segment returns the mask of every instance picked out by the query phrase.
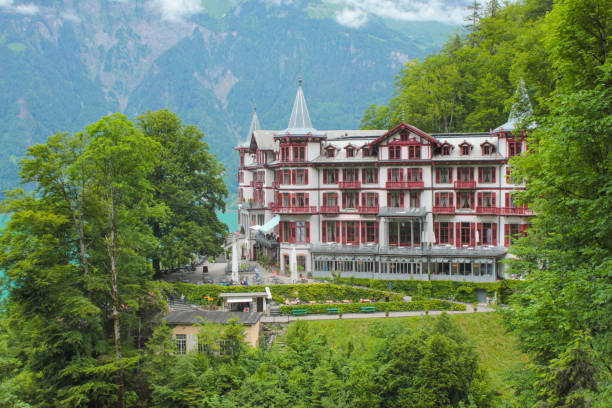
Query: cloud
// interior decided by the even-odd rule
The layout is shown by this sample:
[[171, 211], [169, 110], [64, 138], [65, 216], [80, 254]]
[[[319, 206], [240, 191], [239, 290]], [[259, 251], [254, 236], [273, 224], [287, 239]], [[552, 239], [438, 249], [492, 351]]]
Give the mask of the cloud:
[[341, 24], [347, 26], [351, 28], [359, 28], [364, 25], [368, 21], [368, 17], [367, 13], [363, 10], [359, 8], [344, 8], [339, 12], [335, 16], [337, 21]]
[[350, 27], [357, 28], [361, 26], [367, 22], [368, 15], [372, 15], [384, 18], [405, 21], [435, 21], [456, 24], [463, 24], [463, 18], [466, 14], [465, 5], [458, 1], [449, 2], [442, 0], [323, 0], [328, 3], [341, 6], [343, 8], [336, 15], [336, 19], [339, 23]]
[[202, 12], [204, 9], [200, 0], [152, 0], [151, 4], [160, 12], [163, 19], [169, 21], [181, 21], [186, 17]]
[[75, 14], [76, 13], [70, 12], [62, 12], [60, 16], [61, 16], [62, 19], [75, 23], [80, 23], [81, 21], [80, 17]]
[[39, 7], [35, 5], [31, 4], [26, 4], [14, 5], [14, 0], [0, 0], [0, 10], [9, 12], [14, 13], [28, 15], [33, 15], [39, 13]]

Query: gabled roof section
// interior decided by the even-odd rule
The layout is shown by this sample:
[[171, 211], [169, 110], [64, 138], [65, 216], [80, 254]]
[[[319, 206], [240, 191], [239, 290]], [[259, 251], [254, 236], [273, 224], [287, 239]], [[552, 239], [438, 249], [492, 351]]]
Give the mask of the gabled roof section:
[[439, 146], [441, 144], [437, 140], [430, 135], [423, 131], [411, 125], [406, 124], [402, 122], [384, 134], [375, 139], [370, 145], [376, 145], [380, 143], [387, 138], [403, 130], [407, 130], [426, 140], [432, 144]]
[[302, 89], [302, 81], [301, 77], [298, 81], [298, 89], [291, 114], [290, 121], [289, 119], [288, 129], [313, 129], [304, 95]]

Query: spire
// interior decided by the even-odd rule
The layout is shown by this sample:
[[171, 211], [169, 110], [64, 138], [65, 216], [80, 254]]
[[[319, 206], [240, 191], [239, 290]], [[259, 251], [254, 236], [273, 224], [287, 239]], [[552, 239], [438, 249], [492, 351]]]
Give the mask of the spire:
[[532, 129], [537, 125], [533, 120], [533, 110], [523, 79], [520, 79], [513, 98], [514, 102], [511, 109], [507, 122], [492, 131], [495, 133], [502, 131], [510, 132], [519, 129]]
[[261, 129], [256, 110], [256, 106], [254, 103], [253, 109], [253, 113], [247, 137], [247, 141], [249, 141], [254, 131]]
[[312, 129], [313, 127], [309, 115], [308, 110], [305, 99], [302, 89], [302, 78], [300, 77], [298, 81], [298, 89], [294, 103], [291, 115], [289, 122], [288, 129]]

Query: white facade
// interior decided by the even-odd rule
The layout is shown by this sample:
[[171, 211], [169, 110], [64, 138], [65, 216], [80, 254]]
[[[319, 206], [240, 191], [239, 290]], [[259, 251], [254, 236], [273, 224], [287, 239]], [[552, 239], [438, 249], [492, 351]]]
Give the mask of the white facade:
[[[308, 117], [306, 127], [275, 131], [255, 129], [250, 133], [250, 145], [238, 147], [241, 163], [239, 170], [240, 225], [248, 232], [253, 225], [261, 225], [280, 213], [280, 222], [275, 231], [281, 244], [274, 244], [275, 235], [250, 240], [254, 245], [265, 244], [278, 251], [281, 269], [287, 276], [293, 247], [304, 272], [316, 276], [329, 276], [330, 271], [339, 270], [345, 276], [391, 279], [443, 279], [473, 281], [493, 281], [500, 277], [503, 267], [499, 261], [504, 257], [512, 236], [524, 233], [532, 214], [527, 208], [515, 206], [511, 193], [522, 188], [507, 178], [508, 158], [525, 150], [523, 135], [501, 128], [485, 133], [453, 134], [428, 134], [403, 122], [391, 130], [342, 130], [320, 131], [312, 128]], [[306, 108], [300, 86], [295, 102]]]

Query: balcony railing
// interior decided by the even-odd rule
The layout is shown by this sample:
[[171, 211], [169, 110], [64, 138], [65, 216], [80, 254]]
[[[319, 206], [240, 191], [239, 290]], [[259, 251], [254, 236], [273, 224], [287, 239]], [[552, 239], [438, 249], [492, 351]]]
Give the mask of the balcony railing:
[[335, 214], [339, 213], [339, 206], [327, 206], [325, 205], [320, 207], [320, 213], [327, 214]]
[[282, 214], [312, 214], [317, 212], [317, 207], [315, 206], [296, 207], [292, 206], [272, 206], [271, 210], [273, 213]]
[[373, 207], [363, 206], [359, 206], [358, 208], [358, 212], [361, 214], [378, 214], [379, 210], [379, 207], [377, 206]]
[[386, 184], [386, 188], [389, 189], [423, 189], [424, 185], [423, 181], [387, 181]]
[[529, 216], [533, 216], [534, 214], [530, 209], [523, 207], [514, 208], [510, 207], [502, 207], [500, 210], [500, 215], [508, 215]]
[[434, 206], [432, 210], [433, 214], [455, 214], [455, 207], [453, 206]]
[[253, 180], [255, 181], [251, 181], [250, 186], [256, 188], [262, 188], [264, 183], [263, 181], [257, 181]]
[[490, 215], [498, 215], [500, 211], [500, 207], [483, 207], [479, 206], [477, 207], [476, 208], [476, 212], [477, 214]]
[[361, 187], [361, 182], [359, 181], [341, 181], [343, 182], [339, 182], [339, 189], [360, 189]]
[[475, 189], [476, 187], [476, 182], [474, 181], [455, 181], [454, 184], [454, 188], [457, 189]]

